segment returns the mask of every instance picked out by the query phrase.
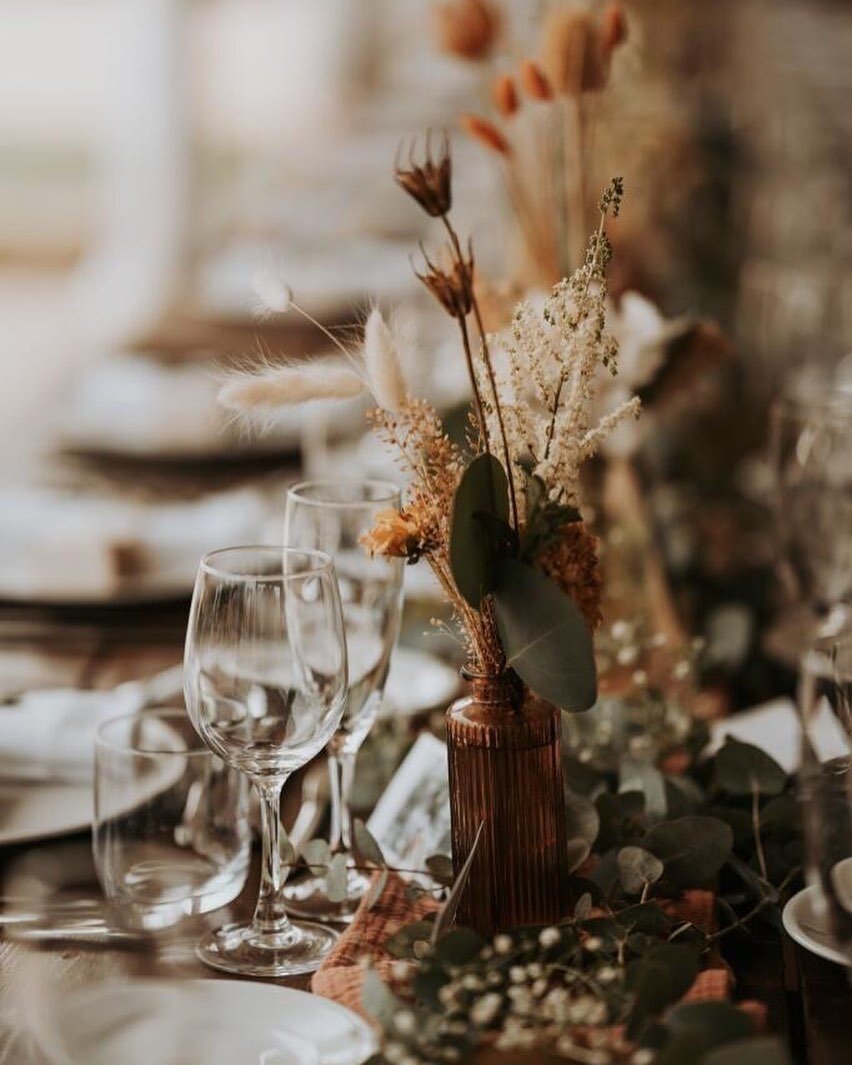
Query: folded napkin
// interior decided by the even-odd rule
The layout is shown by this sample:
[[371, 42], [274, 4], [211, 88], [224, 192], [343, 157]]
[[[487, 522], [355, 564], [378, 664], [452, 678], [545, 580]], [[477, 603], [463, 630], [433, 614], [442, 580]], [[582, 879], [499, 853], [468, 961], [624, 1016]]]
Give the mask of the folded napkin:
[[15, 703], [0, 707], [0, 781], [81, 783], [93, 779], [94, 737], [100, 725], [111, 718], [137, 712], [145, 706], [171, 697], [181, 689], [183, 667], [175, 667], [149, 680], [128, 682], [108, 691], [65, 689], [36, 690], [26, 693]]

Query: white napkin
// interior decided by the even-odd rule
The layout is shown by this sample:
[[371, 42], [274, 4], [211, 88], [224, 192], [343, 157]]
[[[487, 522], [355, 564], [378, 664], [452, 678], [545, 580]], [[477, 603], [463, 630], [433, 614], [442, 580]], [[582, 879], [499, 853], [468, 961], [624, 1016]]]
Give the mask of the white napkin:
[[176, 667], [146, 681], [129, 682], [107, 691], [92, 691], [73, 689], [48, 689], [28, 692], [15, 703], [0, 708], [0, 781], [85, 783], [93, 778], [94, 745], [95, 735], [100, 725], [111, 718], [137, 712], [145, 706], [169, 697], [180, 689], [183, 667]]

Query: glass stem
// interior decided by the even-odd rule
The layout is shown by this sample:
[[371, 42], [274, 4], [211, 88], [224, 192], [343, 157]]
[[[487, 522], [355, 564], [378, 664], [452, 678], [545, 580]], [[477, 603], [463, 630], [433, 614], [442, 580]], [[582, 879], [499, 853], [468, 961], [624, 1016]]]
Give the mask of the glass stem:
[[284, 882], [283, 867], [280, 854], [280, 836], [281, 832], [280, 801], [284, 779], [255, 782], [260, 803], [262, 856], [259, 895], [253, 919], [253, 927], [263, 934], [285, 934], [293, 931], [285, 909], [285, 901], [281, 893]]
[[331, 796], [331, 820], [329, 844], [332, 853], [352, 853], [352, 824], [350, 804], [355, 771], [356, 754], [344, 752], [336, 753], [329, 752], [328, 761]]

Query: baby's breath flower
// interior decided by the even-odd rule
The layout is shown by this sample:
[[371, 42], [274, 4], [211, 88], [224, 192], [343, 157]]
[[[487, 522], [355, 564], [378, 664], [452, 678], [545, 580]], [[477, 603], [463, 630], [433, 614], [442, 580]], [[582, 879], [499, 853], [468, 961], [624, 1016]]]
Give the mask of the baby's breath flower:
[[527, 976], [526, 969], [522, 966], [512, 966], [509, 971], [509, 976], [511, 981], [516, 984], [521, 984], [525, 982]]
[[594, 936], [590, 936], [584, 941], [583, 945], [584, 949], [593, 953], [599, 951], [602, 945], [602, 941], [600, 937]]
[[556, 945], [561, 941], [561, 934], [557, 928], [552, 926], [543, 929], [539, 935], [539, 943], [543, 948], [547, 949]]
[[397, 1031], [404, 1035], [409, 1035], [414, 1031], [416, 1020], [412, 1011], [408, 1010], [401, 1010], [394, 1015], [393, 1024]]
[[511, 952], [513, 945], [511, 937], [505, 934], [499, 934], [494, 938], [493, 945], [494, 949], [497, 954], [505, 955]]
[[470, 1019], [473, 1024], [482, 1027], [489, 1025], [495, 1018], [502, 1006], [503, 1002], [502, 996], [494, 992], [485, 995], [474, 1003], [470, 1011]]

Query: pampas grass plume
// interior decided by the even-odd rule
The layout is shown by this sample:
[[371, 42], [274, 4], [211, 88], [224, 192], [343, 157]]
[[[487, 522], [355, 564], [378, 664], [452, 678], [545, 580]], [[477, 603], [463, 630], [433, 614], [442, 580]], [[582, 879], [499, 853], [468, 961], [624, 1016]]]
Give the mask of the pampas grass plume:
[[269, 413], [281, 407], [291, 406], [314, 400], [350, 399], [364, 391], [364, 385], [356, 374], [336, 361], [322, 360], [304, 365], [283, 365], [256, 372], [240, 372], [233, 375], [223, 384], [218, 393], [218, 403], [225, 408], [240, 413], [262, 412]]
[[407, 390], [401, 366], [400, 354], [396, 338], [377, 307], [373, 307], [367, 319], [364, 334], [364, 359], [369, 386], [378, 404], [382, 409], [392, 412], [398, 411], [407, 398]]

